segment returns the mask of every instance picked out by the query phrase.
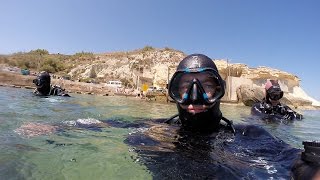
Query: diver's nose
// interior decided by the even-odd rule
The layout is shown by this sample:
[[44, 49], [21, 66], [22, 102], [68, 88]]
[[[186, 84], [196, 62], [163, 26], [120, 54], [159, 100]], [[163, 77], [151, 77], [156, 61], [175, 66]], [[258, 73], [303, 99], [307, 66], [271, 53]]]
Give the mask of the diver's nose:
[[195, 102], [199, 99], [198, 96], [198, 92], [197, 85], [195, 84], [191, 85], [193, 86], [192, 89], [191, 99], [194, 103]]
[[193, 82], [190, 95], [190, 99], [192, 104], [203, 104], [203, 102], [201, 98], [201, 93], [199, 87], [196, 82], [198, 81], [195, 79], [194, 78]]
[[190, 100], [191, 98], [191, 103], [194, 104], [200, 105], [203, 104], [203, 101], [201, 101], [201, 97], [199, 97], [200, 93], [199, 95], [198, 86], [195, 84], [192, 85], [192, 91], [191, 96]]

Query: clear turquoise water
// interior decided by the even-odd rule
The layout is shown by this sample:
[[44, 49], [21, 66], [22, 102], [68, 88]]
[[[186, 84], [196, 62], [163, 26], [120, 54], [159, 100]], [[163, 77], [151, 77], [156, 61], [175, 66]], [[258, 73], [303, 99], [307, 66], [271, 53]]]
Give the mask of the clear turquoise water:
[[[112, 96], [108, 97], [72, 94], [71, 98], [58, 97], [42, 98], [33, 96], [31, 90], [0, 87], [0, 179], [152, 179], [152, 175], [143, 164], [134, 161], [136, 154], [130, 150], [131, 148], [123, 142], [134, 129], [118, 128], [113, 127], [101, 128], [102, 132], [79, 128], [69, 129], [55, 133], [28, 138], [17, 134], [14, 130], [29, 122], [47, 124], [57, 124], [68, 121], [75, 121], [79, 119], [87, 119], [91, 118], [99, 120], [113, 119], [132, 122], [142, 118], [167, 118], [177, 113], [175, 104], [163, 104], [143, 101], [138, 99]], [[301, 140], [320, 140], [320, 111], [302, 111], [306, 119], [288, 124], [269, 124], [250, 118], [250, 107], [227, 105], [220, 106], [225, 117], [233, 119], [235, 123], [256, 124], [265, 128], [274, 135], [295, 147], [302, 148]], [[58, 143], [52, 144], [48, 143], [48, 139]]]

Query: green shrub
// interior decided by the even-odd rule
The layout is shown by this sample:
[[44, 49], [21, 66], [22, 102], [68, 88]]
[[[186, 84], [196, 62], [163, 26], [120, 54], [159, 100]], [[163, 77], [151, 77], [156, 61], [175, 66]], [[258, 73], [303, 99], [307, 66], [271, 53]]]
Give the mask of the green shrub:
[[90, 83], [94, 81], [92, 78], [82, 78], [78, 80], [80, 81], [78, 82], [83, 82]]
[[48, 69], [47, 70], [48, 72], [53, 73], [61, 71], [65, 69], [65, 67], [63, 63], [51, 57], [46, 58], [44, 61], [41, 62], [40, 70]]
[[49, 52], [47, 50], [43, 49], [37, 49], [36, 50], [32, 50], [28, 53], [32, 54], [39, 55], [41, 56], [44, 55], [49, 55]]
[[90, 52], [83, 52], [83, 51], [79, 53], [76, 53], [73, 55], [71, 57], [72, 60], [94, 60], [95, 58], [94, 54]]
[[156, 49], [151, 46], [146, 46], [141, 50], [144, 52], [153, 50]]
[[7, 63], [9, 62], [8, 58], [4, 56], [0, 56], [0, 63], [8, 64]]
[[50, 73], [55, 73], [56, 72], [54, 68], [51, 66], [47, 64], [43, 65], [42, 65], [39, 70], [42, 71], [46, 71]]
[[17, 66], [17, 65], [16, 61], [11, 60], [7, 63], [11, 66]]
[[29, 68], [29, 63], [24, 61], [17, 61], [17, 66], [23, 69], [25, 69]]
[[167, 51], [174, 51], [174, 49], [167, 47], [165, 47], [164, 50]]

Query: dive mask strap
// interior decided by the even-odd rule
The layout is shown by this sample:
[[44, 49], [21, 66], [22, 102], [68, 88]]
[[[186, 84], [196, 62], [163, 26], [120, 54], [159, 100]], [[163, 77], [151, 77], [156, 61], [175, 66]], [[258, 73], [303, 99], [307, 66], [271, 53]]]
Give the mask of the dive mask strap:
[[228, 119], [222, 116], [221, 119], [227, 123], [227, 126], [231, 131], [234, 135], [236, 131], [235, 130], [234, 126], [233, 125], [233, 121], [232, 120], [228, 120]]
[[[171, 116], [171, 117], [164, 121], [164, 123], [171, 124], [176, 123], [176, 122], [180, 120], [175, 120], [177, 121], [173, 120], [180, 115], [178, 114], [175, 115]], [[180, 122], [178, 122], [178, 123], [179, 123]]]

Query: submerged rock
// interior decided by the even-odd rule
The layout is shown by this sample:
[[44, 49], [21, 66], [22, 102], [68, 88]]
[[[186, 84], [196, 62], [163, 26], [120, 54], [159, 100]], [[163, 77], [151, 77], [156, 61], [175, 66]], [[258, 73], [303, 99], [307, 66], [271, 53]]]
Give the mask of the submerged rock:
[[57, 129], [58, 127], [56, 126], [44, 124], [38, 123], [29, 122], [24, 124], [20, 127], [14, 130], [14, 132], [15, 132], [21, 136], [29, 138], [32, 137], [43, 135], [48, 135], [54, 133]]

